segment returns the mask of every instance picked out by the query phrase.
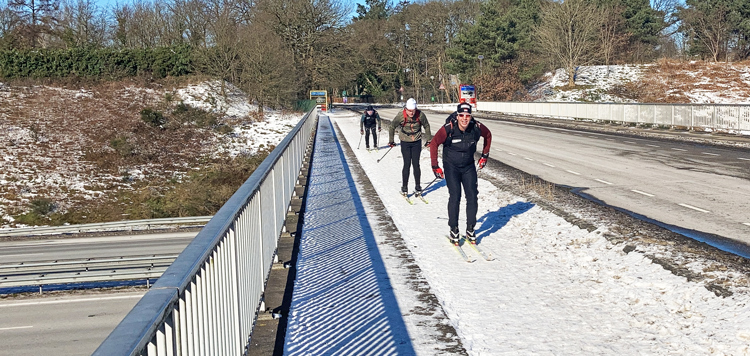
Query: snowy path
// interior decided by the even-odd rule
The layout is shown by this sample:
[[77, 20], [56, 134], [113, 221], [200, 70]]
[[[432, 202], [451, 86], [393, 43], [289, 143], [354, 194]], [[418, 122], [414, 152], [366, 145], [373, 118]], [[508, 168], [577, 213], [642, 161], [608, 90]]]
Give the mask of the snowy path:
[[[375, 162], [386, 151], [372, 152], [356, 148], [359, 138], [358, 115], [342, 111], [330, 115], [341, 130], [388, 212], [458, 335], [463, 346], [470, 355], [731, 355], [750, 355], [750, 310], [747, 297], [739, 295], [727, 298], [717, 297], [701, 285], [676, 276], [635, 252], [625, 253], [622, 246], [613, 245], [602, 236], [604, 228], [590, 233], [570, 224], [562, 218], [496, 188], [487, 181], [480, 180], [479, 225], [477, 229], [482, 245], [493, 252], [497, 261], [484, 261], [471, 248], [466, 251], [478, 259], [473, 264], [465, 263], [444, 240], [447, 232], [447, 190], [442, 182], [426, 193], [429, 205], [417, 200], [412, 206], [398, 195], [402, 162], [399, 147], [394, 148], [380, 163]], [[432, 180], [428, 150], [422, 152], [423, 185]], [[401, 311], [411, 309], [399, 294], [399, 289], [393, 286]], [[386, 258], [385, 268], [389, 275], [398, 273], [398, 265], [390, 264]], [[431, 354], [422, 348], [414, 346], [416, 354]], [[406, 325], [410, 334], [418, 333], [408, 321]], [[439, 123], [443, 118], [429, 118]], [[408, 189], [414, 187], [413, 176]]]

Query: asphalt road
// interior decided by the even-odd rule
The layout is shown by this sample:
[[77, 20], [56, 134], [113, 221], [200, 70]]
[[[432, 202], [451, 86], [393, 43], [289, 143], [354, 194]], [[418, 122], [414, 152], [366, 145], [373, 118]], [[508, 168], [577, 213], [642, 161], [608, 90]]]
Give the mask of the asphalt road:
[[[616, 207], [698, 239], [711, 239], [713, 234], [750, 246], [750, 151], [644, 138], [634, 138], [610, 134], [591, 133], [503, 121], [481, 120], [493, 133], [491, 157], [513, 167], [539, 177], [553, 184], [571, 187], [577, 192], [608, 205]], [[433, 132], [441, 126], [447, 114], [427, 113]], [[398, 113], [395, 109], [380, 109], [381, 118], [391, 119]]]
[[14, 300], [0, 300], [0, 339], [3, 345], [0, 349], [0, 355], [26, 356], [39, 355], [89, 355], [93, 352], [140, 299], [144, 292], [130, 292], [126, 293], [93, 294], [87, 295], [73, 294], [61, 296]]

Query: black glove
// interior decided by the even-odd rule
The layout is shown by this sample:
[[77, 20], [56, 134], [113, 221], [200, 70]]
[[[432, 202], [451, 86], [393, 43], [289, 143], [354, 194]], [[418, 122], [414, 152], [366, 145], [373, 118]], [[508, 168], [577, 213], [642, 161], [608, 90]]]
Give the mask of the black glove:
[[428, 140], [425, 144], [425, 147], [428, 147], [429, 146], [431, 141]]

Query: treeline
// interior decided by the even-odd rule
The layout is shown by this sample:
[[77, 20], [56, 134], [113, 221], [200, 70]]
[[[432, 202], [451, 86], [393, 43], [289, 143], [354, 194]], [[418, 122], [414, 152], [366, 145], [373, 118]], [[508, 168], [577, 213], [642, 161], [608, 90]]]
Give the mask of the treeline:
[[67, 70], [56, 62], [70, 63], [70, 75], [113, 76], [147, 72], [159, 76], [191, 72], [205, 74], [234, 83], [250, 94], [252, 99], [264, 105], [290, 105], [295, 99], [304, 99], [310, 89], [327, 89], [337, 97], [343, 93], [383, 101], [398, 101], [412, 96], [421, 101], [455, 99], [457, 82], [479, 84], [484, 98], [500, 100], [524, 99], [526, 87], [550, 68], [565, 68], [571, 81], [578, 66], [600, 64], [645, 63], [661, 58], [674, 58], [731, 61], [746, 60], [750, 54], [750, 0], [461, 0], [394, 1], [369, 0], [353, 9], [340, 0], [181, 0], [124, 2], [107, 9], [98, 7], [93, 0], [7, 0], [0, 4], [0, 74], [6, 77], [29, 76], [64, 76]]

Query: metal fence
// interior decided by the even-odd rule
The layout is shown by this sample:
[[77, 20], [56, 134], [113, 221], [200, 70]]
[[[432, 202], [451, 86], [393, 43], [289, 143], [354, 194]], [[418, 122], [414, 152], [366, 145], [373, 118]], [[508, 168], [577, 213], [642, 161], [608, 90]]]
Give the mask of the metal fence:
[[317, 110], [310, 111], [206, 225], [159, 279], [93, 354], [98, 356], [137, 355], [240, 355], [244, 353], [259, 309], [267, 278], [272, 266], [278, 240], [311, 134], [317, 121]]
[[750, 105], [712, 104], [652, 104], [630, 103], [574, 103], [552, 102], [478, 102], [478, 110], [515, 114], [610, 121], [629, 123], [659, 125], [673, 127], [682, 127], [690, 129], [698, 128], [729, 132], [750, 134]]

